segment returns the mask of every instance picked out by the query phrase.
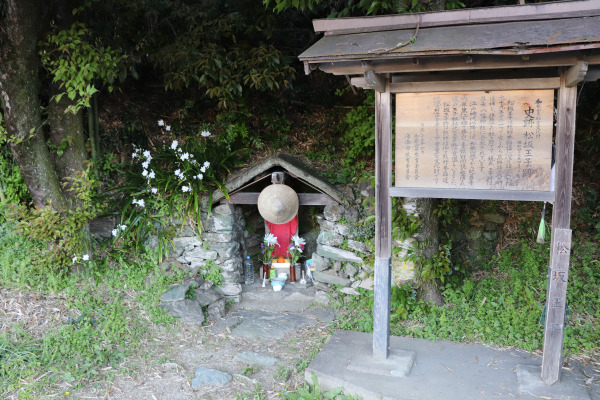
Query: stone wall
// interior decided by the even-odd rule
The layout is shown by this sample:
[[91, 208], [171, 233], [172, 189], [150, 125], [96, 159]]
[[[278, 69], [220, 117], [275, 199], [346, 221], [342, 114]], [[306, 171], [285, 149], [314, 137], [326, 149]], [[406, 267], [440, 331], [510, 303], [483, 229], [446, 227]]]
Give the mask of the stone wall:
[[355, 287], [372, 288], [373, 281], [370, 277], [372, 270], [371, 263], [367, 260], [372, 254], [372, 250], [366, 243], [356, 240], [356, 234], [352, 228], [353, 224], [358, 221], [358, 212], [355, 206], [327, 205], [322, 215], [317, 216], [321, 231], [317, 239], [317, 250], [312, 253], [313, 265], [315, 269], [313, 276], [317, 288], [327, 291], [331, 291], [331, 285], [342, 285], [342, 293], [357, 294]]
[[223, 278], [221, 285], [215, 288], [230, 300], [240, 301], [242, 289], [240, 282], [243, 269], [243, 261], [242, 257], [245, 251], [245, 225], [242, 210], [229, 204], [223, 204], [213, 208], [210, 215], [204, 214], [202, 219], [203, 225], [203, 230], [199, 238], [194, 230], [185, 226], [173, 240], [175, 256], [179, 262], [185, 265], [194, 273], [206, 274], [213, 265], [221, 269]]

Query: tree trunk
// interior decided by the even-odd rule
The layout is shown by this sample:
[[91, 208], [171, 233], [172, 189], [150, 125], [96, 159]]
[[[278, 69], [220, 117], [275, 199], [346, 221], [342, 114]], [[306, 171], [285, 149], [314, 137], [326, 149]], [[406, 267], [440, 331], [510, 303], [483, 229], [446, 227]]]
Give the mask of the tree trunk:
[[[437, 205], [437, 199], [425, 198], [417, 198], [417, 212], [421, 219], [420, 232], [417, 236], [417, 240], [420, 242], [419, 249], [419, 258], [425, 260], [431, 260], [434, 254], [439, 252], [440, 243], [439, 220], [434, 211]], [[423, 281], [421, 274], [421, 265], [417, 261], [416, 266], [415, 276], [420, 288], [421, 299], [440, 305], [444, 304], [443, 297], [438, 286], [437, 280], [431, 279]]]
[[5, 16], [0, 27], [0, 66], [0, 94], [13, 156], [20, 170], [35, 205], [41, 207], [49, 203], [56, 209], [65, 209], [67, 205], [47, 147], [44, 142], [39, 97], [39, 59], [37, 53], [38, 30], [41, 24], [42, 2], [38, 0], [6, 0]]
[[[74, 176], [85, 169], [85, 163], [87, 159], [87, 155], [83, 125], [83, 112], [80, 110], [77, 114], [65, 113], [65, 111], [72, 103], [67, 96], [64, 96], [57, 102], [52, 98], [48, 107], [48, 121], [51, 128], [50, 142], [59, 149], [58, 151], [52, 150], [54, 162], [59, 180], [65, 185], [65, 194], [68, 199], [74, 200], [73, 193], [68, 191], [69, 185], [65, 178]], [[54, 90], [58, 93], [58, 88], [54, 87]]]

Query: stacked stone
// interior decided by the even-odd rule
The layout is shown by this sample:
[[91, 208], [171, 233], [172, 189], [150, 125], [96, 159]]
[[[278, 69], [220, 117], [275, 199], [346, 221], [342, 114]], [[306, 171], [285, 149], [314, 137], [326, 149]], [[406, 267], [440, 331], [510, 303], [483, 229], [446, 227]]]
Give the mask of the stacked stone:
[[369, 281], [361, 281], [372, 272], [372, 268], [369, 264], [365, 264], [363, 258], [372, 254], [367, 244], [354, 240], [356, 235], [352, 232], [351, 224], [358, 221], [358, 213], [355, 207], [346, 207], [337, 204], [325, 206], [323, 215], [317, 216], [321, 231], [317, 239], [317, 247], [316, 252], [312, 253], [313, 265], [315, 269], [313, 276], [316, 283], [316, 287], [322, 290], [330, 291], [332, 285], [342, 285], [342, 293], [357, 294], [356, 287], [362, 287], [373, 288]]
[[174, 254], [178, 261], [188, 267], [194, 275], [198, 273], [202, 275], [207, 273], [211, 261], [222, 270], [222, 280], [220, 286], [215, 286], [217, 290], [230, 300], [240, 301], [242, 289], [240, 283], [243, 265], [242, 259], [244, 239], [244, 222], [241, 210], [229, 204], [224, 204], [214, 208], [209, 216], [204, 213], [203, 218], [203, 231], [200, 239], [191, 228], [184, 226], [173, 240], [174, 248]]
[[229, 299], [238, 302], [241, 300], [242, 287], [240, 283], [242, 279], [243, 269], [243, 261], [242, 257], [245, 251], [245, 224], [242, 209], [229, 204], [223, 204], [216, 207], [214, 207], [209, 217], [205, 218], [203, 223], [204, 227], [203, 238], [207, 244], [206, 247], [216, 252], [215, 265], [221, 267], [223, 278], [221, 285], [216, 289]]
[[468, 257], [476, 260], [481, 252], [490, 254], [495, 247], [498, 237], [498, 232], [503, 226], [505, 219], [502, 215], [496, 212], [480, 214], [477, 210], [473, 212], [469, 221], [470, 226], [464, 235], [455, 232], [454, 235], [465, 239], [468, 245], [469, 252]]

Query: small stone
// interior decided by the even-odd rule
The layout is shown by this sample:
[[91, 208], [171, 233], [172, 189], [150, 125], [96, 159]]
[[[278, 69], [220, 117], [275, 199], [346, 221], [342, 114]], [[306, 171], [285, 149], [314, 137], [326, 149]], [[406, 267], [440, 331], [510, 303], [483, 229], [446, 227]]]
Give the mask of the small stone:
[[497, 224], [493, 222], [487, 221], [484, 225], [484, 231], [496, 231], [498, 228], [498, 224]]
[[240, 361], [251, 364], [255, 364], [269, 367], [273, 366], [277, 363], [278, 359], [274, 357], [265, 354], [257, 353], [250, 351], [244, 351], [244, 352], [237, 354], [234, 358]]
[[488, 241], [492, 241], [496, 240], [497, 236], [497, 232], [493, 231], [489, 232], [484, 232], [483, 235], [484, 239]]
[[171, 288], [161, 295], [160, 300], [164, 302], [171, 302], [180, 301], [185, 299], [186, 292], [187, 292], [192, 282], [188, 282], [188, 283], [175, 286]]
[[374, 281], [373, 278], [368, 278], [364, 280], [357, 286], [367, 290], [373, 290], [374, 285]]
[[236, 242], [228, 242], [226, 243], [213, 243], [210, 248], [218, 253], [219, 256], [225, 258], [231, 258], [238, 253], [240, 247], [240, 243]]
[[223, 386], [229, 382], [233, 377], [229, 374], [218, 370], [201, 367], [196, 369], [194, 378], [192, 381], [192, 389], [198, 389], [203, 386], [210, 385]]
[[234, 219], [232, 214], [228, 215], [224, 215], [213, 213], [209, 218], [207, 224], [207, 230], [219, 233], [229, 233], [233, 231]]
[[326, 272], [314, 271], [313, 274], [314, 279], [319, 282], [331, 284], [337, 284], [345, 287], [351, 284], [350, 280], [340, 277], [336, 275], [330, 274]]
[[350, 207], [344, 211], [344, 219], [349, 223], [354, 223], [358, 221], [358, 212], [356, 208], [352, 207]]
[[344, 208], [340, 205], [336, 204], [331, 204], [324, 207], [324, 215], [326, 220], [330, 221], [335, 222], [339, 221], [342, 217], [344, 212]]
[[313, 264], [314, 268], [318, 271], [323, 271], [329, 269], [331, 266], [331, 262], [332, 261], [327, 258], [319, 256], [317, 253], [313, 253], [312, 256]]
[[350, 251], [337, 248], [331, 246], [321, 245], [317, 245], [317, 254], [323, 257], [330, 258], [336, 260], [358, 263], [362, 264], [363, 260], [354, 253]]
[[177, 237], [172, 239], [173, 245], [173, 251], [175, 256], [178, 257], [182, 255], [185, 250], [190, 249], [190, 250], [197, 246], [201, 246], [202, 242], [196, 237], [194, 236], [192, 237]]
[[222, 286], [219, 286], [215, 287], [215, 291], [216, 290], [222, 294], [227, 297], [232, 296], [236, 296], [242, 293], [242, 288], [241, 284], [237, 283], [233, 283], [227, 282]]
[[365, 197], [374, 197], [375, 195], [375, 190], [371, 184], [370, 180], [364, 180], [359, 183], [358, 189], [360, 194]]
[[338, 260], [334, 262], [332, 267], [334, 271], [338, 272], [339, 271], [341, 270], [342, 266], [342, 262]]
[[468, 230], [466, 236], [469, 241], [478, 240], [481, 236], [483, 232], [483, 229], [478, 227], [476, 227]]
[[203, 235], [203, 239], [207, 241], [212, 242], [222, 243], [231, 242], [233, 238], [233, 234], [231, 233], [224, 233], [208, 232]]
[[202, 308], [199, 303], [193, 300], [189, 299], [185, 299], [181, 301], [169, 302], [161, 304], [160, 307], [165, 309], [169, 314], [180, 318], [184, 322], [200, 325], [204, 322], [204, 314]]
[[319, 219], [317, 219], [320, 227], [321, 232], [322, 231], [334, 231], [334, 232], [338, 230], [338, 226], [339, 225], [334, 222], [329, 221], [323, 218]]
[[209, 290], [198, 288], [195, 292], [195, 298], [201, 306], [205, 307], [223, 298], [222, 294], [217, 292], [213, 289]]
[[371, 254], [371, 251], [368, 245], [362, 242], [352, 240], [348, 240], [347, 244], [349, 248], [355, 251], [357, 251], [364, 254]]
[[213, 210], [212, 210], [214, 214], [223, 215], [230, 215], [234, 214], [235, 210], [233, 205], [226, 203], [227, 204], [222, 204], [213, 208]]
[[213, 321], [217, 321], [222, 318], [225, 314], [225, 303], [223, 299], [221, 299], [214, 302], [208, 306], [208, 311], [209, 319]]
[[486, 221], [492, 222], [498, 224], [504, 224], [505, 220], [505, 217], [504, 217], [498, 213], [487, 213], [482, 215], [482, 219]]
[[345, 287], [340, 290], [340, 291], [345, 294], [352, 295], [360, 295], [360, 293], [355, 289], [351, 287]]
[[343, 244], [344, 240], [343, 236], [333, 231], [321, 231], [317, 239], [317, 243], [332, 246], [340, 246]]
[[204, 249], [203, 247], [196, 247], [191, 251], [183, 254], [184, 259], [188, 259], [188, 262], [192, 262], [191, 260], [195, 258], [205, 259], [206, 260], [210, 259], [212, 260], [217, 259], [218, 255], [217, 251], [208, 249]]
[[243, 263], [241, 258], [240, 257], [236, 257], [234, 258], [228, 259], [223, 261], [220, 265], [223, 271], [226, 272], [231, 272], [238, 271], [238, 272], [242, 270]]
[[315, 287], [318, 291], [319, 290], [330, 293], [334, 292], [334, 290], [326, 284], [321, 282], [315, 282]]
[[355, 266], [349, 263], [346, 263], [344, 269], [345, 269], [345, 273], [351, 278], [355, 276], [358, 272], [358, 267]]

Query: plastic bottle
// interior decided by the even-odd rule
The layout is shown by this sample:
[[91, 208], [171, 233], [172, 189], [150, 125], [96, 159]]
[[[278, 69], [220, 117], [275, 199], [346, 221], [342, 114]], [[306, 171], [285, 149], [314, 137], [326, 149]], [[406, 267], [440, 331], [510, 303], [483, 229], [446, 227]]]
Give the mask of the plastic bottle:
[[250, 255], [246, 255], [248, 256], [244, 262], [244, 276], [245, 284], [253, 284], [254, 282], [254, 267], [253, 263], [250, 258]]

